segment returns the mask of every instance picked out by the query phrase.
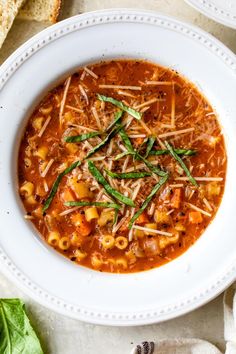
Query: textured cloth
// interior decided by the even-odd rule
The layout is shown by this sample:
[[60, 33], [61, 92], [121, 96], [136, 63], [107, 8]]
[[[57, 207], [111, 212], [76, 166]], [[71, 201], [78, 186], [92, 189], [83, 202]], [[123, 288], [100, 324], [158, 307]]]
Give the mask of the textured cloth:
[[[223, 354], [215, 346], [205, 341], [198, 339], [191, 339], [179, 338], [177, 339], [161, 340], [157, 342], [144, 342], [139, 345], [132, 350], [131, 354]], [[230, 354], [232, 353], [227, 353]]]
[[[174, 339], [170, 339], [162, 340], [155, 342], [143, 342], [135, 347], [131, 352], [131, 354], [223, 354], [217, 347], [210, 343], [206, 341], [200, 339], [190, 338], [178, 338]], [[229, 289], [225, 291], [223, 304], [224, 308], [224, 335], [226, 343], [226, 350], [225, 354], [236, 354], [236, 282]]]
[[224, 298], [224, 336], [227, 344], [226, 345], [226, 353], [224, 354], [236, 354], [236, 283], [229, 288], [229, 289], [225, 291]]

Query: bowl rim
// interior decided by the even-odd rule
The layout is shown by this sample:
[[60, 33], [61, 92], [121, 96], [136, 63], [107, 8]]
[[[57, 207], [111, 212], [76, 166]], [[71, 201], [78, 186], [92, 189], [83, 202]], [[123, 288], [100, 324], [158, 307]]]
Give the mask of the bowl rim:
[[[35, 53], [49, 43], [70, 32], [78, 30], [79, 25], [75, 27], [75, 23], [79, 24], [82, 23], [82, 28], [98, 24], [101, 18], [103, 23], [116, 22], [131, 22], [157, 24], [181, 33], [200, 43], [205, 46], [216, 55], [236, 74], [236, 59], [233, 53], [219, 41], [212, 36], [195, 26], [180, 21], [168, 16], [162, 15], [152, 11], [145, 11], [133, 9], [109, 9], [105, 10], [95, 11], [75, 16], [65, 20], [44, 30], [33, 37], [16, 50], [4, 63], [0, 69], [0, 90], [19, 67]], [[156, 323], [182, 315], [197, 308], [215, 297], [234, 281], [236, 274], [236, 264], [235, 262], [211, 284], [209, 285], [192, 299], [188, 299], [180, 304], [176, 304], [158, 314], [154, 311], [146, 317], [127, 319], [126, 315], [117, 315], [107, 319], [105, 315], [101, 317], [96, 316], [87, 309], [83, 309], [77, 312], [76, 307], [63, 301], [63, 300], [52, 295], [27, 278], [27, 276], [19, 271], [14, 264], [0, 246], [0, 261], [2, 265], [2, 271], [20, 288], [26, 293], [42, 305], [50, 308], [67, 316], [97, 324], [122, 325], [136, 325]]]
[[222, 6], [223, 7], [218, 7], [210, 1], [208, 0], [185, 0], [186, 3], [204, 15], [218, 23], [222, 24], [233, 29], [236, 29], [236, 17], [235, 15], [230, 13], [230, 11], [226, 9]]

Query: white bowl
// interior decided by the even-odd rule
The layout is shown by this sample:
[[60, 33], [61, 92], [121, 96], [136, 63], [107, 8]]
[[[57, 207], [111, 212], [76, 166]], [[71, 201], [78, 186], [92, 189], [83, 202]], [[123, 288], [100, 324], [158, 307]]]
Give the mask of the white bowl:
[[187, 3], [206, 16], [226, 26], [236, 29], [236, 4], [235, 0], [185, 0]]
[[[206, 33], [194, 27], [156, 13], [122, 9], [117, 9], [85, 14], [71, 18], [45, 30], [20, 47], [0, 68], [0, 152], [0, 257], [1, 269], [20, 287], [29, 295], [42, 304], [63, 314], [85, 321], [102, 324], [117, 325], [137, 325], [157, 322], [169, 319], [187, 312], [208, 301], [222, 291], [235, 279], [236, 267], [235, 207], [236, 203], [236, 151], [235, 147], [236, 135], [236, 60], [233, 54], [218, 41]], [[30, 223], [23, 218], [24, 212], [17, 193], [17, 158], [19, 141], [28, 117], [35, 105], [48, 89], [78, 67], [88, 63], [118, 57], [144, 58], [176, 69], [195, 83], [208, 98], [218, 113], [224, 131], [228, 156], [228, 165], [226, 186], [222, 203], [215, 219], [198, 241], [185, 254], [166, 265], [146, 272], [119, 275], [98, 272], [75, 265], [46, 246]]]

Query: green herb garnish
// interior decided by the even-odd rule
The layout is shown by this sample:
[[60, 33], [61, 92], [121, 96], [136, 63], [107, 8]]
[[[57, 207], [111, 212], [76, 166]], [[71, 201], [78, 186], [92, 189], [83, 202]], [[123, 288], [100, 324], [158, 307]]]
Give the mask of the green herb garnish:
[[146, 152], [144, 156], [146, 158], [148, 157], [150, 152], [152, 149], [156, 139], [154, 139], [156, 138], [152, 136], [148, 138]]
[[19, 299], [0, 299], [0, 353], [4, 354], [44, 354], [40, 344], [39, 340], [36, 335], [25, 312], [24, 303]]
[[121, 206], [115, 203], [100, 202], [96, 202], [78, 201], [67, 201], [69, 202], [65, 202], [64, 205], [69, 206], [93, 206], [107, 208], [113, 208], [118, 210], [122, 207]]
[[108, 102], [116, 106], [122, 110], [126, 112], [138, 120], [140, 120], [142, 117], [142, 113], [139, 112], [135, 110], [130, 107], [127, 106], [120, 101], [115, 99], [111, 97], [108, 97], [103, 95], [97, 94], [98, 99], [101, 101]]
[[110, 186], [110, 185], [97, 168], [93, 162], [89, 160], [88, 163], [88, 167], [90, 172], [94, 177], [97, 181], [97, 182], [101, 184], [107, 192], [107, 193], [111, 195], [118, 200], [124, 204], [134, 207], [135, 205], [133, 201], [129, 198], [123, 195], [119, 192]]
[[[174, 149], [174, 151], [177, 155], [182, 156], [191, 156], [196, 155], [197, 151], [196, 150], [186, 149]], [[156, 156], [168, 154], [170, 153], [169, 150], [165, 149], [163, 150], [151, 150], [149, 154], [151, 155], [155, 155]]]
[[109, 170], [105, 169], [105, 170], [107, 174], [108, 175], [113, 178], [122, 179], [132, 179], [141, 178], [149, 176], [153, 175], [152, 174], [148, 172], [142, 171], [137, 171], [125, 173], [115, 173]]
[[159, 176], [163, 177], [166, 176], [167, 172], [166, 172], [162, 170], [156, 166], [155, 166], [149, 161], [139, 154], [137, 152], [137, 157], [145, 163], [146, 165], [151, 171]]
[[146, 208], [154, 196], [162, 186], [163, 185], [165, 184], [169, 177], [169, 176], [166, 172], [166, 175], [160, 178], [159, 182], [156, 184], [152, 190], [143, 203], [141, 207], [134, 215], [131, 219], [129, 223], [129, 229], [131, 229], [135, 221], [142, 213]]
[[116, 125], [118, 126], [115, 126], [102, 142], [97, 145], [91, 150], [88, 153], [85, 158], [86, 159], [88, 158], [102, 148], [122, 129], [122, 126], [120, 125]]
[[117, 223], [118, 219], [118, 214], [119, 210], [117, 209], [115, 209], [114, 220], [113, 221], [113, 225], [115, 225]]
[[81, 161], [76, 161], [67, 168], [62, 172], [59, 174], [54, 183], [48, 197], [45, 202], [42, 211], [44, 212], [48, 209], [56, 193], [58, 188], [61, 181], [64, 176], [72, 171], [72, 170], [81, 165]]
[[190, 182], [195, 186], [197, 187], [198, 185], [196, 181], [192, 176], [189, 170], [183, 161], [176, 153], [171, 145], [166, 141], [165, 140], [165, 144], [172, 157], [176, 160], [185, 172], [188, 177]]
[[125, 152], [118, 154], [114, 159], [115, 161], [120, 159], [126, 156], [131, 155], [135, 155], [135, 153], [132, 153], [128, 151], [125, 151]]
[[128, 152], [133, 153], [135, 153], [135, 151], [131, 142], [127, 134], [123, 128], [119, 131], [119, 134]]
[[72, 136], [68, 136], [64, 138], [64, 141], [70, 143], [76, 143], [84, 141], [94, 137], [98, 136], [102, 134], [101, 132], [92, 132], [88, 133], [79, 135]]

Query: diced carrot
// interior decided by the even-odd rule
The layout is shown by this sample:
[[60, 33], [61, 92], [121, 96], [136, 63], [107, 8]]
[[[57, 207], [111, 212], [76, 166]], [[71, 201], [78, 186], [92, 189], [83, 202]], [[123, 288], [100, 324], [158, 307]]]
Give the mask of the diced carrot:
[[193, 224], [197, 224], [202, 222], [203, 221], [202, 214], [198, 211], [192, 211], [194, 212], [189, 212], [189, 222]]
[[136, 223], [137, 224], [142, 224], [149, 223], [149, 219], [147, 214], [148, 213], [144, 212], [137, 218]]
[[64, 189], [61, 195], [61, 197], [64, 202], [72, 201], [76, 200], [75, 199], [70, 189], [69, 188], [65, 188], [67, 189]]
[[180, 188], [178, 188], [174, 190], [174, 193], [171, 199], [171, 204], [172, 208], [178, 209], [180, 206], [181, 201], [182, 191]]
[[139, 146], [140, 145], [144, 142], [144, 138], [138, 137], [140, 138], [135, 138], [134, 141], [135, 144]]
[[87, 236], [91, 233], [92, 229], [92, 227], [91, 223], [86, 220], [85, 215], [80, 213], [75, 213], [77, 214], [72, 215], [71, 219], [72, 221], [78, 229], [78, 233], [82, 236]]

